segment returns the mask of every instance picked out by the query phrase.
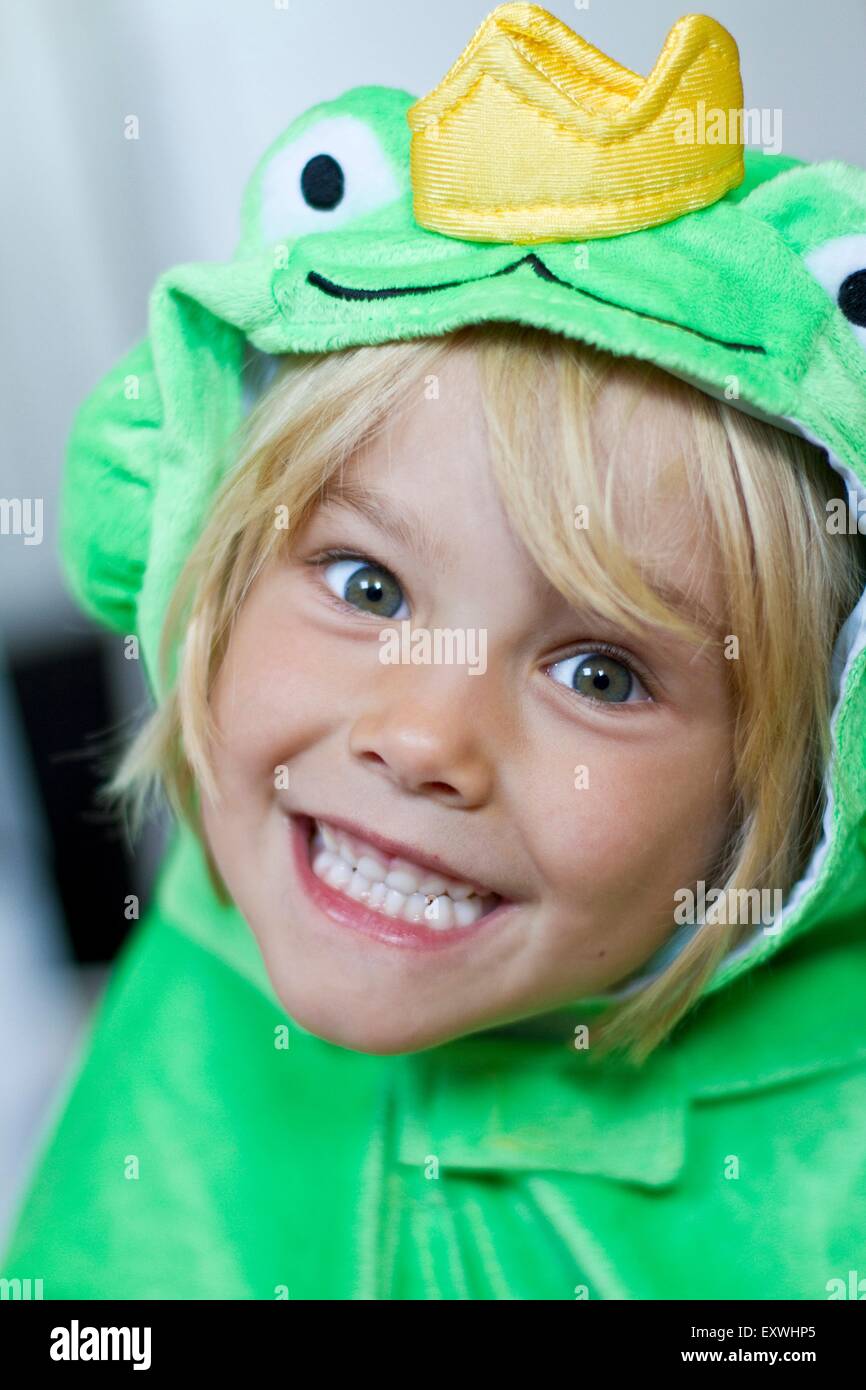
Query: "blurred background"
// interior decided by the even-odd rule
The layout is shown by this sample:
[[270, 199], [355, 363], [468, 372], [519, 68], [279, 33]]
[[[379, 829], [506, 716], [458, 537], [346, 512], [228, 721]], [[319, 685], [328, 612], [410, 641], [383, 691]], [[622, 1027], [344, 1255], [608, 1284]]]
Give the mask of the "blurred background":
[[[133, 924], [123, 913], [127, 895], [137, 894], [145, 911], [166, 827], [156, 824], [134, 848], [93, 804], [107, 757], [147, 709], [137, 661], [125, 661], [123, 638], [102, 633], [77, 611], [66, 592], [57, 554], [58, 497], [66, 439], [74, 410], [105, 372], [146, 332], [148, 294], [159, 273], [180, 261], [229, 259], [234, 250], [241, 190], [261, 151], [304, 108], [359, 84], [386, 84], [423, 94], [437, 83], [494, 4], [488, 0], [72, 0], [0, 0], [0, 121], [5, 208], [0, 276], [3, 304], [0, 432], [0, 517], [41, 515], [41, 537], [31, 523], [30, 540], [5, 521], [0, 536], [0, 1246], [4, 1239], [37, 1147], [61, 1098], [112, 961]], [[866, 0], [713, 0], [705, 9], [730, 30], [740, 46], [746, 105], [782, 111], [782, 152], [811, 160], [835, 158], [866, 165]], [[548, 0], [547, 8], [621, 63], [645, 75], [651, 70], [673, 21], [696, 8], [680, 0]], [[128, 116], [138, 117], [139, 139], [123, 138]]]

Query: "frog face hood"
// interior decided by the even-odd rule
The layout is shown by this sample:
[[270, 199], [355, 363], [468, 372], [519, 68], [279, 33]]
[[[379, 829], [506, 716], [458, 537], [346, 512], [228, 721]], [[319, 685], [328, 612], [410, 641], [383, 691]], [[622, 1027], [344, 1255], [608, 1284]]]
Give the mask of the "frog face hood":
[[[688, 15], [673, 26], [649, 78], [622, 68], [535, 4], [504, 4], [487, 18], [441, 83], [422, 100], [395, 89], [362, 86], [304, 112], [270, 147], [251, 176], [243, 202], [239, 245], [231, 262], [183, 264], [162, 275], [151, 294], [148, 335], [102, 382], [78, 412], [70, 444], [60, 532], [66, 571], [81, 605], [121, 633], [138, 633], [152, 689], [161, 695], [156, 653], [168, 598], [227, 465], [224, 445], [245, 414], [250, 355], [316, 351], [445, 333], [466, 324], [499, 319], [529, 324], [654, 363], [706, 391], [823, 447], [856, 515], [866, 515], [866, 171], [837, 162], [811, 164], [746, 148], [740, 138], [713, 138], [710, 114], [743, 115], [738, 53], [732, 37], [708, 16]], [[704, 992], [710, 993], [832, 916], [866, 910], [866, 597], [846, 622], [835, 652], [833, 741], [823, 833], [808, 868], [771, 927], [761, 927], [720, 965]], [[640, 978], [653, 974], [682, 942], [676, 935]]]

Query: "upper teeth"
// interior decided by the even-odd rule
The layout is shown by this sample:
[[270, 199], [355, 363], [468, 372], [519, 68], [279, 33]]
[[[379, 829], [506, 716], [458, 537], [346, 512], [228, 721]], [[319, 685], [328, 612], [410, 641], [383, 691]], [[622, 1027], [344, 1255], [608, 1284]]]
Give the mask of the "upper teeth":
[[422, 922], [435, 929], [469, 925], [480, 917], [491, 904], [491, 898], [479, 896], [474, 886], [432, 872], [407, 860], [389, 857], [357, 838], [317, 822], [311, 848], [312, 867], [316, 875], [331, 886], [390, 916], [410, 922]]

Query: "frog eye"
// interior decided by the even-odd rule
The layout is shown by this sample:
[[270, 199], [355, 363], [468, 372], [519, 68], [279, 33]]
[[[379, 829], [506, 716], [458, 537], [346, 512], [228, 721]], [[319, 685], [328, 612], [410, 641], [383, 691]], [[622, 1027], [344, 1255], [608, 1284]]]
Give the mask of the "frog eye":
[[261, 189], [261, 231], [266, 244], [288, 236], [331, 229], [396, 200], [402, 193], [391, 163], [370, 125], [349, 115], [325, 118], [303, 131], [275, 154], [263, 173]]
[[833, 239], [816, 248], [803, 258], [807, 267], [836, 303], [851, 325], [860, 342], [866, 347], [866, 234], [852, 234]]

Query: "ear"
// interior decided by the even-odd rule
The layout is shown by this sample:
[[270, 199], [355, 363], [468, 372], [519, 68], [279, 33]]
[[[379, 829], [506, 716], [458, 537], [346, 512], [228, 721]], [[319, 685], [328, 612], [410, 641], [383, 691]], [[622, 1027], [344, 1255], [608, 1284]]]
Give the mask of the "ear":
[[85, 610], [117, 632], [138, 634], [152, 691], [158, 694], [162, 682], [156, 663], [166, 607], [183, 563], [203, 523], [226, 463], [226, 446], [243, 416], [241, 392], [245, 337], [240, 329], [217, 315], [185, 288], [186, 273], [196, 267], [180, 267], [159, 279], [151, 297], [149, 332], [103, 379], [78, 410], [70, 437], [61, 501], [61, 555], [70, 587]]
[[77, 601], [94, 619], [123, 634], [137, 633], [137, 600], [147, 556], [153, 496], [153, 484], [162, 419], [162, 405], [148, 339], [137, 344], [94, 388], [76, 413], [68, 443], [61, 496], [60, 529], [61, 556], [68, 584]]

